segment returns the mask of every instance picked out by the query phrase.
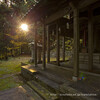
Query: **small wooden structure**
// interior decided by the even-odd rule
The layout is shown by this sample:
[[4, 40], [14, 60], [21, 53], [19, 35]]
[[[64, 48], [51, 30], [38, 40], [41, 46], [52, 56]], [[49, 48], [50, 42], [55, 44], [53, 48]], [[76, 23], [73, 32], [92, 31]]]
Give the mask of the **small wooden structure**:
[[[37, 67], [37, 34], [38, 22], [42, 22], [43, 26], [43, 44], [42, 42], [43, 48], [42, 47], [43, 53], [43, 68], [45, 71], [46, 67], [46, 49], [47, 51], [47, 61], [49, 64], [50, 60], [50, 35], [52, 31], [53, 30], [56, 36], [56, 44], [57, 42], [56, 49], [56, 53], [57, 65], [60, 65], [60, 47], [59, 43], [60, 39], [60, 36], [63, 36], [63, 60], [65, 60], [65, 36], [72, 37], [74, 40], [74, 59], [73, 76], [73, 80], [77, 80], [77, 79], [79, 75], [79, 47], [80, 39], [83, 39], [83, 48], [84, 46], [86, 50], [84, 51], [88, 53], [88, 67], [89, 71], [92, 70], [93, 66], [93, 52], [97, 45], [97, 34], [99, 37], [100, 35], [100, 34], [98, 35], [98, 33], [100, 29], [100, 1], [98, 0], [59, 0], [61, 1], [55, 0], [40, 0], [40, 2], [35, 5], [25, 17], [26, 21], [29, 22], [35, 23], [35, 29], [34, 48], [34, 52], [35, 56], [34, 61], [35, 66]], [[69, 28], [67, 28], [67, 25], [69, 25]], [[98, 38], [98, 42], [100, 43], [100, 41]], [[94, 38], [94, 42], [93, 44], [93, 40]], [[47, 46], [46, 48], [46, 44], [47, 42]], [[93, 46], [94, 43], [94, 48]]]

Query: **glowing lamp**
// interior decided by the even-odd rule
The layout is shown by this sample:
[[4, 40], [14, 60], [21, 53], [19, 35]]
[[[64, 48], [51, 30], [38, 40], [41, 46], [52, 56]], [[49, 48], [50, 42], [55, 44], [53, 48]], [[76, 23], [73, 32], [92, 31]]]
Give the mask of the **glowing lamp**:
[[21, 27], [22, 30], [24, 31], [28, 31], [28, 25], [26, 24], [22, 24]]

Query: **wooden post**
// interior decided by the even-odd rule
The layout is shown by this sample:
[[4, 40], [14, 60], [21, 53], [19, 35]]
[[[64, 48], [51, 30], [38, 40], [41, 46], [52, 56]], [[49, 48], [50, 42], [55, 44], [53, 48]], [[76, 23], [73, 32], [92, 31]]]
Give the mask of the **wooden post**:
[[93, 67], [93, 12], [91, 8], [90, 8], [88, 12], [88, 49], [89, 59], [88, 64], [89, 62], [89, 71], [91, 71]]
[[78, 8], [74, 8], [73, 12], [74, 10], [74, 70], [73, 68], [74, 72], [73, 80], [76, 81], [78, 80], [79, 70], [79, 12]]
[[47, 69], [46, 68], [46, 54], [45, 56], [46, 52], [46, 36], [45, 27], [45, 23], [44, 21], [43, 28], [43, 70]]
[[34, 64], [36, 68], [37, 66], [37, 23], [36, 21], [34, 27], [35, 25], [35, 27], [34, 40]]
[[47, 63], [51, 62], [50, 61], [50, 35], [49, 30], [49, 26], [47, 26]]
[[31, 58], [32, 56], [31, 60], [32, 64], [34, 61], [34, 46], [35, 45], [31, 44]]
[[63, 61], [65, 61], [65, 35], [64, 33], [63, 40]]
[[60, 64], [60, 60], [59, 62], [60, 58], [60, 54], [58, 53], [60, 53], [60, 49], [59, 42], [60, 41], [59, 38], [59, 30], [58, 23], [56, 23], [56, 33], [57, 45], [57, 57], [56, 55], [57, 59], [56, 57], [57, 61], [57, 65], [59, 66]]
[[38, 63], [41, 63], [41, 47], [38, 47]]

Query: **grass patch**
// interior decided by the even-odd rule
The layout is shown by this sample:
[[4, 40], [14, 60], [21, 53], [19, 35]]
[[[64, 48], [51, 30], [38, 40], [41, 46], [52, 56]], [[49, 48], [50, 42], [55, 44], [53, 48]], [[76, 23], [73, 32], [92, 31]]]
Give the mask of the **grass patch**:
[[16, 73], [21, 71], [21, 62], [26, 63], [29, 61], [30, 57], [17, 57], [15, 58], [11, 58], [7, 61], [0, 61], [0, 77], [4, 76], [3, 75]]
[[[21, 62], [25, 63], [29, 63], [28, 62], [30, 59], [30, 57], [17, 57], [15, 58], [11, 58], [7, 61], [0, 61], [0, 79], [1, 77], [0, 82], [0, 91], [5, 90], [11, 88], [13, 88], [19, 86], [23, 84], [22, 81], [19, 80], [18, 78], [19, 77], [14, 75], [12, 76], [8, 76], [11, 74], [16, 74], [16, 73], [21, 71]], [[7, 77], [3, 79], [3, 76], [7, 76]]]
[[14, 77], [7, 77], [9, 78], [1, 79], [0, 80], [0, 91], [5, 90], [7, 89], [16, 87], [22, 85], [22, 82], [17, 82], [12, 78]]

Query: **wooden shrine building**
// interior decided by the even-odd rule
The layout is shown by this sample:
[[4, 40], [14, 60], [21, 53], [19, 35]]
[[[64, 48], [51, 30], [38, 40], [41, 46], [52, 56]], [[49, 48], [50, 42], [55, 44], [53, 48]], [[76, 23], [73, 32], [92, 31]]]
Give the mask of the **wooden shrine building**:
[[[59, 67], [60, 65], [60, 36], [64, 37], [63, 38], [63, 61], [65, 61], [65, 37], [69, 37], [73, 38], [74, 42], [73, 47], [73, 63], [74, 61], [73, 70], [73, 80], [77, 80], [79, 73], [79, 55], [80, 51], [87, 53], [88, 57], [88, 69], [90, 72], [93, 68], [93, 52], [100, 53], [100, 38], [99, 40], [100, 34], [99, 35], [100, 29], [100, 0], [40, 0], [26, 15], [24, 18], [27, 23], [34, 23], [35, 28], [34, 47], [34, 53], [35, 54], [34, 63], [36, 68], [38, 66], [37, 61], [37, 40], [38, 42], [37, 34], [38, 22], [41, 22], [43, 26], [43, 31], [42, 36], [43, 41], [42, 44], [43, 56], [42, 61], [43, 59], [43, 66], [42, 64], [44, 71], [46, 68], [46, 51], [47, 53], [47, 63], [51, 62], [50, 61], [50, 33], [51, 35], [53, 31], [54, 32], [56, 39], [56, 62]], [[79, 50], [80, 46], [80, 39], [84, 40], [83, 41], [81, 50]], [[47, 43], [47, 47], [46, 45]]]

